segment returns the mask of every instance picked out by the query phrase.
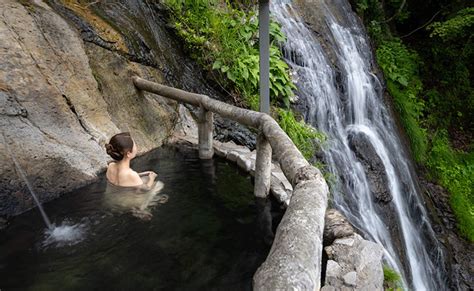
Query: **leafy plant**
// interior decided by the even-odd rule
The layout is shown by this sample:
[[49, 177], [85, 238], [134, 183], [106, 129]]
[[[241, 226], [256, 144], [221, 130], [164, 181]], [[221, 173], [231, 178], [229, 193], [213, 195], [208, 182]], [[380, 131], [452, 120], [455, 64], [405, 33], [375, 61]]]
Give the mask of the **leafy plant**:
[[424, 106], [424, 101], [418, 96], [422, 90], [422, 83], [419, 77], [418, 69], [419, 59], [416, 53], [407, 49], [400, 41], [396, 40], [385, 41], [380, 44], [376, 51], [377, 60], [382, 69], [387, 80], [387, 89], [394, 99], [395, 106], [400, 115], [407, 134], [411, 141], [412, 151], [416, 161], [420, 162], [424, 161], [427, 148], [427, 139], [426, 130], [421, 126]]
[[[246, 12], [236, 9], [231, 5], [209, 1], [201, 1], [165, 0], [172, 13], [172, 21], [177, 32], [184, 40], [193, 57], [197, 59], [199, 63], [209, 70], [217, 74], [218, 81], [223, 82], [226, 87], [230, 86], [243, 100], [247, 106], [254, 110], [258, 110], [259, 102], [259, 60], [258, 37], [258, 18], [255, 11], [251, 10]], [[273, 105], [288, 109], [290, 105], [290, 100], [296, 87], [290, 78], [288, 65], [283, 61], [283, 55], [276, 44], [287, 40], [278, 23], [271, 21], [269, 29], [270, 33], [270, 95]], [[317, 140], [323, 140], [323, 136], [313, 128], [301, 121], [297, 121], [290, 110], [277, 109], [277, 113], [280, 124], [306, 158], [310, 158], [314, 154]]]
[[[215, 2], [169, 0], [165, 2], [173, 13], [174, 26], [178, 33], [185, 41], [193, 56], [206, 68], [219, 74], [218, 78], [223, 82], [230, 82], [235, 92], [245, 101], [246, 105], [255, 110], [258, 109], [257, 97], [259, 93], [259, 61], [258, 38], [258, 19], [255, 11], [251, 10], [247, 12], [232, 8], [231, 5], [218, 4]], [[276, 22], [270, 21], [270, 36], [271, 40], [270, 53], [270, 91], [273, 102], [289, 108], [289, 101], [295, 87], [289, 75], [289, 67], [282, 59], [282, 55], [276, 44], [286, 39], [279, 26]]]
[[428, 29], [432, 31], [430, 37], [437, 36], [446, 41], [471, 33], [472, 28], [474, 25], [474, 7], [470, 7], [461, 10], [457, 12], [455, 16], [443, 22], [435, 22], [429, 25]]
[[308, 159], [312, 157], [317, 146], [327, 138], [324, 135], [316, 130], [311, 126], [307, 124], [302, 121], [297, 121], [294, 115], [291, 111], [282, 109], [277, 109], [278, 118], [278, 122], [280, 126], [288, 135], [292, 140], [299, 150], [300, 150], [304, 157]]

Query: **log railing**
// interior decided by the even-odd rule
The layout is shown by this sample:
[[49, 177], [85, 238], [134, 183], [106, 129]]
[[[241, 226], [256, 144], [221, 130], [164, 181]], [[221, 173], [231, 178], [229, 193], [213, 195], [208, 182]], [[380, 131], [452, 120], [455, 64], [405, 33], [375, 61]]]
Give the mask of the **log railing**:
[[257, 138], [257, 152], [255, 174], [255, 196], [260, 197], [267, 197], [270, 187], [272, 151], [283, 172], [292, 185], [294, 190], [289, 204], [283, 218], [278, 227], [272, 247], [266, 260], [259, 268], [254, 276], [254, 290], [319, 290], [320, 284], [322, 249], [322, 238], [324, 226], [324, 217], [327, 204], [328, 187], [319, 170], [308, 163], [287, 135], [280, 127], [274, 119], [267, 114], [240, 108], [212, 99], [205, 95], [196, 94], [145, 80], [135, 76], [133, 82], [137, 89], [153, 93], [168, 98], [200, 107], [198, 122], [199, 146], [199, 156], [203, 159], [210, 159], [213, 155], [212, 137], [213, 123], [213, 113], [217, 113], [223, 117], [234, 120], [242, 124], [255, 128], [259, 131]]

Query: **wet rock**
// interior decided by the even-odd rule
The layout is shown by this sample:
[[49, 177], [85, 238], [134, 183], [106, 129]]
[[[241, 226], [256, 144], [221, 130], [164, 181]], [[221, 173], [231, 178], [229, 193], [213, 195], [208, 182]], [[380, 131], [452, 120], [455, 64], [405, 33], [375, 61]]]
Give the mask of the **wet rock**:
[[353, 134], [349, 136], [349, 144], [359, 160], [365, 168], [366, 173], [371, 192], [373, 195], [376, 202], [387, 203], [393, 199], [389, 191], [388, 180], [382, 161], [369, 141], [361, 134]]
[[5, 218], [1, 218], [0, 216], [0, 231], [7, 227], [8, 222]]
[[216, 116], [214, 124], [215, 128], [215, 133], [214, 138], [221, 142], [227, 142], [232, 141], [239, 145], [245, 146], [251, 150], [256, 150], [256, 134], [248, 129], [248, 128], [234, 121]]
[[433, 228], [436, 232], [441, 242], [443, 243], [447, 250], [445, 266], [447, 273], [446, 277], [451, 290], [474, 290], [474, 244], [467, 241], [460, 235], [457, 229], [457, 223], [453, 212], [449, 203], [449, 193], [439, 185], [429, 181], [421, 174], [420, 183], [422, 188], [433, 204], [430, 209], [434, 217], [439, 219], [434, 220], [435, 224]]

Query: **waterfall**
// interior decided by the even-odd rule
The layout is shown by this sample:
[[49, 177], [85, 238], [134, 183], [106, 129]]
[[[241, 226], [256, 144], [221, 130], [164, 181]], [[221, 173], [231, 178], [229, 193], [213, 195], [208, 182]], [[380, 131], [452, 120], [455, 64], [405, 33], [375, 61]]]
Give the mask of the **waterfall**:
[[[416, 180], [408, 157], [397, 134], [397, 130], [389, 111], [384, 103], [381, 83], [372, 71], [372, 53], [362, 26], [346, 1], [336, 1], [342, 13], [334, 13], [328, 5], [320, 2], [320, 18], [324, 31], [313, 32], [308, 28], [291, 1], [272, 1], [271, 13], [281, 25], [288, 39], [282, 47], [286, 60], [294, 74], [299, 96], [306, 103], [305, 120], [327, 135], [328, 141], [322, 148], [324, 160], [335, 181], [331, 186], [334, 206], [345, 214], [347, 218], [369, 238], [384, 246], [384, 258], [387, 264], [401, 275], [405, 288], [424, 290], [446, 289], [443, 253], [430, 224], [426, 210], [417, 191]], [[374, 187], [385, 193], [379, 202], [374, 197]], [[374, 165], [381, 168], [378, 174], [369, 173], [367, 164], [373, 171]], [[374, 175], [378, 177], [378, 184], [374, 186]], [[382, 182], [384, 190], [379, 189]], [[321, 37], [328, 41], [321, 42]], [[332, 48], [327, 48], [328, 42]], [[372, 155], [364, 156], [368, 152]]]

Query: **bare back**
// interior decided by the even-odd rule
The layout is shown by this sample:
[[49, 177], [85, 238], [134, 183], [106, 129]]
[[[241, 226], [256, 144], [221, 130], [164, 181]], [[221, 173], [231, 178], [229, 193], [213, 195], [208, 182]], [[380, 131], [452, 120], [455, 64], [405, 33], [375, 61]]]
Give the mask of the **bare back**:
[[108, 166], [106, 174], [107, 180], [111, 183], [117, 186], [129, 187], [138, 186], [142, 185], [143, 183], [142, 179], [140, 178], [139, 174], [130, 168], [121, 169], [115, 162], [111, 162]]

